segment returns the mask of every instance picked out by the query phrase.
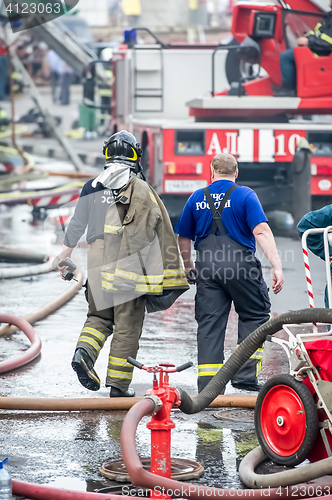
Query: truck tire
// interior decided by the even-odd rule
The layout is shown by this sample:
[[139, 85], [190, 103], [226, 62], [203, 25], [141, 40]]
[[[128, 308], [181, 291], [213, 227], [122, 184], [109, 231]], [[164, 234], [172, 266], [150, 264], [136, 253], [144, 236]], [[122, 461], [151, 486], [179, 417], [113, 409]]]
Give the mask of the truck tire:
[[262, 449], [267, 456], [276, 463], [290, 467], [298, 465], [306, 459], [316, 440], [318, 431], [318, 417], [316, 404], [309, 390], [303, 383], [298, 381], [291, 375], [283, 374], [270, 379], [265, 383], [258, 396], [255, 411], [255, 424], [257, 436]]
[[[247, 81], [253, 79], [257, 77], [258, 65], [253, 65], [247, 62], [241, 61], [238, 56], [237, 50], [232, 49], [228, 51], [226, 58], [225, 67], [226, 76], [230, 85], [232, 82]], [[233, 39], [229, 45], [240, 45], [236, 39]]]
[[145, 175], [147, 182], [151, 183], [150, 166], [150, 152], [149, 145], [147, 144], [143, 152], [142, 156], [141, 163], [143, 170], [144, 175]]

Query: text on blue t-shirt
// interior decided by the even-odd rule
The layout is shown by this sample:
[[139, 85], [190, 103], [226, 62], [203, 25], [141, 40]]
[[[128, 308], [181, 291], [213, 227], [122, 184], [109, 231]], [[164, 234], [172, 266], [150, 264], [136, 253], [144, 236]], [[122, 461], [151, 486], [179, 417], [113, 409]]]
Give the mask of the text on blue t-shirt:
[[[268, 221], [260, 202], [255, 192], [247, 186], [238, 186], [231, 194], [222, 213], [222, 222], [225, 228], [227, 235], [239, 243], [256, 251], [255, 238], [252, 231], [259, 224]], [[192, 194], [188, 200], [183, 210], [175, 228], [175, 232], [183, 237], [193, 240], [196, 248], [200, 241], [209, 235], [213, 218], [204, 193], [201, 188]], [[233, 182], [229, 180], [219, 180], [212, 183], [209, 187], [210, 192], [215, 203], [216, 208], [218, 209], [221, 201]]]

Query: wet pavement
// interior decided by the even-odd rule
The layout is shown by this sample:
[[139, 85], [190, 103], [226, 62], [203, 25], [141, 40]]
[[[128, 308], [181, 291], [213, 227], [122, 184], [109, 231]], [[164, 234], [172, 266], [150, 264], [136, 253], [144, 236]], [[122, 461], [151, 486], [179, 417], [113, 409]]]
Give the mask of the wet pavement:
[[[113, 484], [99, 473], [99, 469], [105, 462], [121, 458], [119, 439], [125, 412], [41, 412], [0, 410], [0, 459], [10, 457], [7, 469], [14, 479], [82, 491], [92, 491]], [[42, 353], [36, 360], [21, 369], [1, 375], [0, 396], [35, 398], [79, 398], [108, 397], [108, 391], [105, 387], [96, 393], [89, 392], [79, 384], [69, 364], [88, 308], [82, 289], [74, 298], [58, 311], [34, 326], [42, 341]], [[201, 462], [205, 468], [204, 475], [197, 481], [201, 484], [222, 487], [243, 488], [237, 473], [238, 463], [244, 455], [258, 444], [254, 428], [252, 411], [227, 410], [222, 409], [218, 419], [214, 416], [218, 410], [209, 410], [190, 416], [175, 410], [171, 415], [177, 427], [172, 431], [172, 456]], [[138, 359], [147, 366], [167, 361], [179, 365], [191, 360], [195, 365], [190, 369], [170, 376], [171, 384], [184, 389], [191, 395], [196, 394], [197, 363], [196, 358], [196, 325], [194, 317], [194, 286], [166, 312], [146, 315]], [[9, 313], [21, 316], [34, 311], [63, 292], [70, 284], [60, 279], [58, 273], [54, 272], [29, 278], [0, 280], [1, 313]], [[50, 230], [44, 231], [44, 222], [32, 222], [31, 209], [23, 205], [10, 208], [0, 208], [0, 244], [50, 254], [59, 254], [61, 247]], [[272, 299], [273, 313], [278, 314], [291, 309], [308, 307], [300, 241], [287, 238], [276, 238], [285, 270], [285, 286], [283, 292]], [[284, 351], [278, 346], [266, 343], [261, 377], [263, 381], [275, 375], [289, 372]], [[30, 343], [21, 332], [0, 337], [0, 361], [26, 349]], [[323, 306], [323, 293], [325, 281], [324, 264], [314, 257], [311, 259], [314, 290], [318, 306]], [[145, 427], [148, 419], [144, 419], [137, 432], [137, 449], [141, 457], [150, 456], [150, 433]], [[152, 376], [135, 368], [133, 385], [139, 397], [152, 385]], [[236, 346], [237, 316], [232, 310], [226, 337], [226, 358]], [[108, 346], [104, 346], [95, 367], [102, 381], [106, 376]], [[86, 247], [75, 250], [72, 258], [84, 268]], [[263, 268], [267, 283], [271, 285], [271, 270], [263, 259]], [[228, 385], [225, 394], [244, 394]]]

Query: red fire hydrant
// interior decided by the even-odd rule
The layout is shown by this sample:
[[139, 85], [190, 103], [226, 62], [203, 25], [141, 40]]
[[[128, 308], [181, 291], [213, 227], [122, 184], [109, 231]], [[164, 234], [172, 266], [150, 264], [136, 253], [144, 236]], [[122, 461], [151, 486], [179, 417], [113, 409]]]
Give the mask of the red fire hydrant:
[[[160, 401], [160, 410], [152, 416], [151, 421], [147, 424], [147, 428], [151, 430], [151, 461], [150, 472], [167, 478], [171, 478], [171, 430], [176, 426], [171, 419], [171, 411], [173, 406], [178, 406], [180, 402], [178, 391], [169, 385], [169, 378], [168, 373], [173, 373], [182, 371], [192, 366], [192, 362], [186, 363], [178, 367], [169, 363], [162, 363], [153, 367], [147, 367], [132, 358], [128, 358], [128, 362], [141, 369], [154, 374], [153, 383], [153, 388], [147, 391], [146, 395], [156, 396]], [[150, 498], [167, 499], [171, 497], [152, 491]], [[157, 377], [157, 373], [159, 373], [159, 383]]]

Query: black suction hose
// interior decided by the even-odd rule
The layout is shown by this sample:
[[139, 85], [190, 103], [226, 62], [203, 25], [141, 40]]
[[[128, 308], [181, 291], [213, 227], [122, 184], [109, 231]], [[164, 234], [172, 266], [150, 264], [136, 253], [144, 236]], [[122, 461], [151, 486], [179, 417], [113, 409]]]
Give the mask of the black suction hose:
[[181, 403], [179, 409], [187, 414], [194, 414], [199, 412], [206, 408], [219, 395], [226, 385], [234, 376], [241, 367], [254, 353], [259, 348], [260, 348], [268, 335], [272, 335], [281, 330], [284, 324], [321, 323], [332, 324], [332, 310], [320, 308], [309, 308], [295, 311], [290, 311], [266, 322], [249, 335], [239, 346], [200, 394], [192, 398], [183, 389], [178, 389], [180, 394]]

